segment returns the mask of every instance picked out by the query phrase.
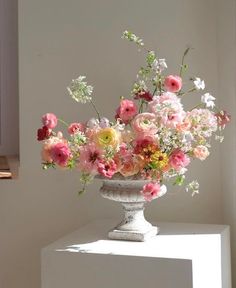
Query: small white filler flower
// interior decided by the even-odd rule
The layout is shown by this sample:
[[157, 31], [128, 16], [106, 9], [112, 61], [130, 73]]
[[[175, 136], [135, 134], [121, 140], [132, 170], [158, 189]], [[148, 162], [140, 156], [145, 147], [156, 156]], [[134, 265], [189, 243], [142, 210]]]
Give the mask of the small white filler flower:
[[204, 80], [199, 79], [201, 78], [196, 77], [194, 81], [193, 80], [196, 89], [199, 90], [204, 90], [205, 88], [205, 84]]
[[214, 97], [208, 93], [205, 93], [205, 94], [201, 96], [201, 102], [205, 104], [207, 108], [214, 108], [215, 104], [214, 102], [215, 98], [216, 97]]

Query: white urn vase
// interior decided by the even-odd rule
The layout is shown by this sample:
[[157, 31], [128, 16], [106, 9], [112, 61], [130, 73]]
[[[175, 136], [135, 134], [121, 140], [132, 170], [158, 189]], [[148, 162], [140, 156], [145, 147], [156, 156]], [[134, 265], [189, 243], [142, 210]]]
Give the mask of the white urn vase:
[[[142, 187], [150, 181], [148, 180], [136, 180], [123, 178], [117, 179], [103, 179], [103, 184], [100, 190], [101, 195], [105, 198], [111, 200], [119, 202], [122, 204], [124, 212], [123, 220], [113, 230], [109, 231], [108, 236], [111, 239], [121, 240], [138, 241], [145, 241], [159, 233], [159, 227], [154, 226], [145, 219], [144, 214], [144, 210], [146, 202], [147, 202], [144, 197], [141, 193]], [[160, 193], [153, 199], [160, 197], [166, 193], [166, 186], [162, 184]]]

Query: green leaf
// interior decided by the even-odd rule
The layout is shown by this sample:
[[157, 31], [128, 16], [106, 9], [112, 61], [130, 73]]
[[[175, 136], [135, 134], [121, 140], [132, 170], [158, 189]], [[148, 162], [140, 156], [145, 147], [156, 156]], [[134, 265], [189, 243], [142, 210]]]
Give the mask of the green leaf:
[[174, 185], [178, 185], [179, 186], [183, 185], [183, 184], [185, 180], [185, 176], [183, 175], [178, 175], [175, 180]]

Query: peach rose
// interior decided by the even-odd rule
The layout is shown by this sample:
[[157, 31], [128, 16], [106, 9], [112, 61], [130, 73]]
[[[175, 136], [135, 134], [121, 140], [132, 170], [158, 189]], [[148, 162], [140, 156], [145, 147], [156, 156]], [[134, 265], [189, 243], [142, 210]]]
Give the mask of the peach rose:
[[207, 147], [202, 145], [198, 145], [200, 146], [195, 147], [193, 151], [194, 156], [202, 161], [206, 159], [209, 155], [209, 151]]

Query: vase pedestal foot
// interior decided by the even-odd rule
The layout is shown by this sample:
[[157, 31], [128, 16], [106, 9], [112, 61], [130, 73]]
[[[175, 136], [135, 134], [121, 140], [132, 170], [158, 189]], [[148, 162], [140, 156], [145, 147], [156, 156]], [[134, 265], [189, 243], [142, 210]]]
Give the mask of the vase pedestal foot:
[[137, 241], [143, 242], [155, 236], [159, 233], [159, 228], [154, 226], [151, 226], [149, 230], [145, 231], [127, 231], [116, 229], [112, 230], [108, 233], [108, 237], [111, 239], [116, 240]]

